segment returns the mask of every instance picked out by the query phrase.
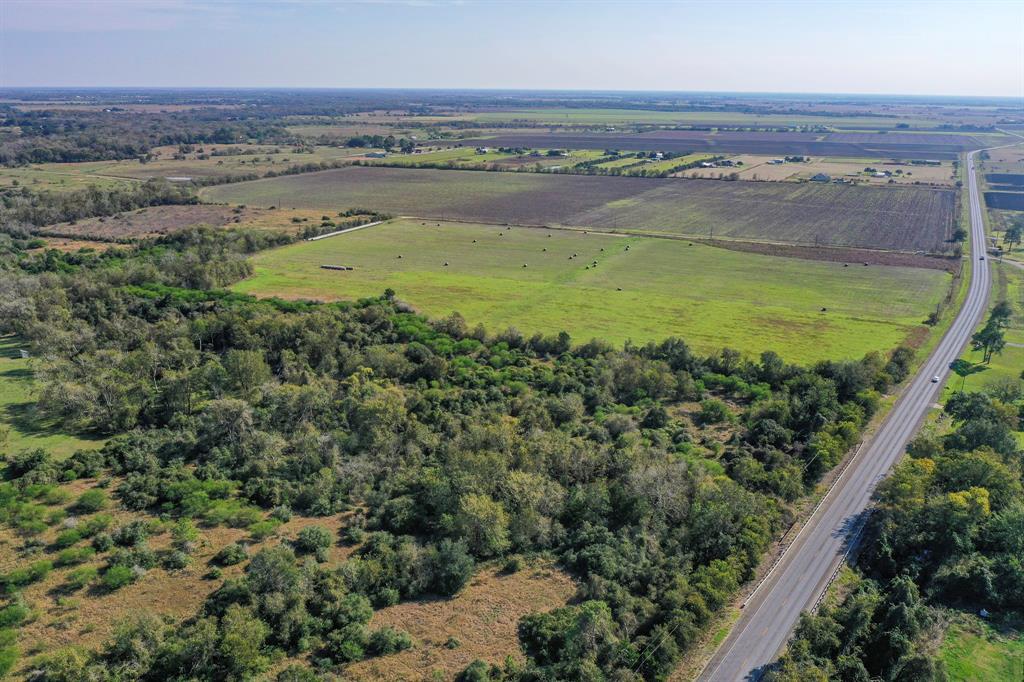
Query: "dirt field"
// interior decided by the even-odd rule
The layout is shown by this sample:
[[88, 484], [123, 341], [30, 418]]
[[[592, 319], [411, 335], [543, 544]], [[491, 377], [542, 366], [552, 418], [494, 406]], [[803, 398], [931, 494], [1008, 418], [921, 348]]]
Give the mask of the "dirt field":
[[508, 575], [493, 567], [481, 571], [459, 595], [449, 600], [428, 600], [405, 603], [376, 611], [370, 624], [371, 629], [387, 625], [407, 632], [413, 637], [414, 647], [404, 652], [357, 663], [345, 669], [345, 679], [386, 681], [393, 680], [428, 679], [439, 671], [443, 679], [451, 679], [475, 659], [500, 664], [508, 654], [519, 660], [523, 659], [518, 643], [517, 628], [519, 620], [528, 613], [548, 611], [564, 605], [575, 593], [576, 587], [572, 579], [551, 565], [542, 563]]
[[102, 252], [115, 245], [109, 242], [83, 240], [55, 237], [45, 239], [47, 249], [54, 249], [65, 252], [76, 252], [82, 249], [91, 249], [98, 252]]
[[791, 243], [944, 253], [952, 229], [955, 200], [953, 191], [909, 187], [879, 188], [816, 184], [733, 182], [438, 170], [352, 167], [337, 170], [213, 187], [201, 193], [209, 201], [262, 206], [273, 205], [332, 211], [358, 206], [388, 213], [501, 224], [578, 226], [644, 233], [659, 233]]
[[1024, 144], [1016, 146], [990, 150], [986, 152], [988, 158], [983, 161], [983, 167], [987, 173], [1024, 173]]
[[[957, 178], [951, 161], [943, 161], [941, 166], [925, 166], [884, 159], [853, 159], [833, 157], [812, 158], [810, 162], [803, 162], [776, 164], [768, 163], [780, 157], [760, 155], [736, 155], [728, 158], [734, 163], [742, 162], [742, 166], [722, 166], [714, 168], [700, 168], [684, 171], [683, 177], [718, 178], [736, 172], [741, 180], [782, 181], [806, 181], [818, 173], [824, 173], [835, 179], [842, 179], [860, 184], [879, 185], [924, 185], [949, 188], [954, 186]], [[889, 171], [891, 176], [877, 178], [874, 173], [864, 171], [869, 167], [881, 172]]]

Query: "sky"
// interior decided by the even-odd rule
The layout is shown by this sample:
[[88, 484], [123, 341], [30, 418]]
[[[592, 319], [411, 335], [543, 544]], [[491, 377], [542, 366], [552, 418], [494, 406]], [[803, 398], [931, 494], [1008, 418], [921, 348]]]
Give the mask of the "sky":
[[1024, 97], [1024, 0], [958, 2], [897, 0], [751, 1], [628, 1], [384, 0], [247, 2], [196, 0], [0, 0], [0, 87], [48, 86], [199, 87], [379, 87], [839, 93]]

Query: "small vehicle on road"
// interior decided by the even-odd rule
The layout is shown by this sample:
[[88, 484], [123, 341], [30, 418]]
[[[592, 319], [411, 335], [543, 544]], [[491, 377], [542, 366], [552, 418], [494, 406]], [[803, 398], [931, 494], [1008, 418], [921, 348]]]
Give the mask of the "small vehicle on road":
[[941, 378], [937, 375], [936, 375], [932, 377], [931, 382], [932, 383], [939, 383], [940, 379]]
[[980, 256], [979, 259], [980, 260], [984, 261], [985, 260], [985, 256]]

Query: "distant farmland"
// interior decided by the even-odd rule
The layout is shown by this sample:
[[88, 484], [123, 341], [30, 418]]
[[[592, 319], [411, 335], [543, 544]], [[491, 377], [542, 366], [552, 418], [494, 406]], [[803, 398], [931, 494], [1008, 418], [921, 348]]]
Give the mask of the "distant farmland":
[[[259, 295], [332, 300], [380, 295], [388, 286], [423, 313], [436, 318], [458, 310], [472, 324], [482, 322], [493, 334], [513, 325], [526, 334], [568, 332], [580, 343], [596, 337], [618, 344], [629, 338], [638, 342], [678, 335], [705, 352], [729, 346], [754, 355], [771, 348], [790, 360], [802, 362], [860, 356], [871, 350], [887, 350], [901, 343], [920, 341], [927, 328], [921, 323], [947, 290], [950, 276], [942, 271], [903, 267], [853, 266], [731, 251], [678, 240], [615, 236], [601, 233], [443, 223], [404, 220], [326, 239], [265, 251], [253, 257], [254, 276], [237, 284], [234, 289]], [[322, 269], [324, 264], [351, 266], [350, 272]]]
[[576, 226], [602, 229], [895, 250], [943, 252], [953, 224], [955, 192], [913, 187], [872, 188], [836, 185], [710, 181], [386, 168], [352, 167], [336, 170], [214, 187], [203, 190], [203, 197], [209, 201], [264, 206], [272, 205], [329, 211], [357, 207], [374, 209], [394, 214], [493, 223]]
[[617, 133], [545, 133], [501, 134], [486, 139], [462, 140], [465, 145], [485, 144], [496, 147], [510, 147], [587, 149], [652, 150], [683, 153], [694, 152], [744, 153], [782, 155], [840, 156], [867, 158], [889, 157], [906, 158], [956, 159], [962, 151], [997, 144], [1010, 138], [993, 134], [982, 137], [967, 135], [919, 133], [817, 133], [791, 132], [684, 130], [667, 130], [639, 134]]

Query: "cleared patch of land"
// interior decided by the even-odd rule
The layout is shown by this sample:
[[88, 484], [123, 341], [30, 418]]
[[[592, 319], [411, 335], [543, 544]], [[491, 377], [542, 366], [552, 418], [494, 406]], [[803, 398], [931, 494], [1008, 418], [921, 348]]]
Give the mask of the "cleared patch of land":
[[999, 627], [973, 616], [960, 613], [949, 627], [938, 652], [947, 669], [950, 679], [956, 681], [1017, 682], [1024, 679], [1024, 638], [1019, 631], [1009, 626]]
[[144, 161], [136, 159], [74, 163], [60, 163], [38, 164], [23, 168], [0, 169], [0, 186], [11, 183], [16, 179], [21, 183], [31, 186], [43, 183], [48, 186], [63, 182], [68, 189], [89, 184], [112, 184], [161, 178], [183, 181], [227, 176], [262, 175], [268, 172], [281, 172], [291, 167], [314, 163], [331, 163], [358, 156], [368, 150], [358, 148], [323, 146], [295, 148], [284, 146], [240, 144], [215, 144], [205, 146], [197, 145], [184, 152], [176, 146], [155, 147], [152, 151], [152, 159]]
[[18, 452], [32, 449], [41, 448], [57, 457], [65, 457], [80, 449], [90, 449], [100, 447], [103, 441], [85, 439], [68, 434], [40, 416], [35, 409], [36, 389], [33, 379], [32, 360], [21, 357], [20, 351], [22, 347], [14, 336], [0, 337], [0, 454]]
[[565, 605], [577, 589], [571, 578], [550, 564], [540, 563], [511, 574], [505, 574], [496, 568], [487, 568], [478, 573], [461, 593], [449, 600], [428, 600], [409, 602], [375, 611], [370, 628], [389, 626], [409, 633], [414, 641], [413, 649], [353, 664], [345, 669], [346, 680], [402, 680], [426, 678], [440, 673], [442, 679], [451, 679], [473, 661], [478, 659], [501, 665], [507, 655], [522, 661], [517, 632], [519, 620], [529, 613], [548, 611]]
[[[234, 289], [262, 296], [338, 300], [380, 295], [388, 286], [421, 311], [436, 318], [458, 310], [472, 325], [481, 322], [493, 333], [514, 325], [525, 333], [568, 331], [578, 343], [597, 337], [617, 344], [629, 339], [639, 342], [678, 335], [705, 352], [729, 346], [754, 355], [771, 348], [790, 360], [802, 362], [860, 356], [871, 350], [886, 350], [902, 343], [919, 343], [927, 331], [921, 323], [946, 293], [951, 276], [939, 270], [820, 262], [732, 251], [679, 240], [617, 236], [592, 232], [503, 227], [404, 220], [315, 242], [305, 242], [254, 256], [255, 276], [237, 284]], [[352, 266], [354, 270], [340, 272], [319, 267], [326, 264]]]
[[986, 173], [1024, 173], [1024, 144], [1014, 146], [988, 150], [984, 153], [985, 157], [982, 162]]
[[323, 211], [312, 209], [300, 210], [269, 208], [244, 208], [219, 205], [198, 204], [194, 205], [170, 205], [149, 207], [112, 216], [86, 219], [72, 223], [61, 223], [42, 228], [39, 232], [49, 235], [58, 235], [71, 239], [81, 238], [108, 241], [128, 241], [141, 238], [156, 237], [199, 226], [243, 228], [292, 232], [298, 232], [311, 225], [319, 225], [325, 216]]
[[671, 178], [662, 179], [386, 168], [353, 167], [336, 170], [207, 188], [201, 195], [209, 201], [262, 206], [270, 205], [329, 210], [358, 206], [394, 214], [495, 223], [578, 226], [616, 230], [784, 242], [941, 253], [948, 250], [956, 200], [952, 191], [912, 187], [872, 188], [840, 185], [701, 181]]
[[101, 252], [111, 248], [112, 244], [109, 242], [82, 240], [58, 237], [49, 237], [45, 239], [47, 249], [55, 249], [59, 251], [72, 253], [85, 249]]
[[786, 181], [806, 181], [818, 173], [823, 173], [835, 179], [862, 184], [881, 185], [932, 185], [951, 188], [957, 180], [951, 161], [943, 161], [937, 166], [916, 165], [906, 162], [882, 159], [853, 159], [833, 157], [813, 158], [808, 162], [796, 162], [774, 163], [779, 157], [759, 155], [738, 155], [726, 159], [732, 165], [722, 165], [712, 168], [697, 168], [683, 172], [684, 177], [715, 178], [725, 177], [735, 173], [740, 180]]

